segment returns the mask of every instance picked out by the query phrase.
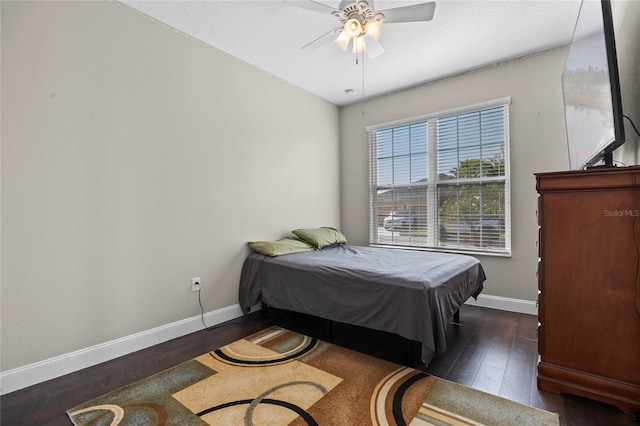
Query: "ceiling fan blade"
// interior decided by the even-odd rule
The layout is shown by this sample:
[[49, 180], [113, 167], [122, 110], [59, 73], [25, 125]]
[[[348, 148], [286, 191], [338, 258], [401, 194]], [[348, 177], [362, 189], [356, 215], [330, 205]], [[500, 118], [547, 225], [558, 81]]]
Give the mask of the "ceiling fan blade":
[[367, 56], [371, 59], [376, 57], [385, 52], [385, 50], [378, 40], [377, 40], [372, 37], [365, 35], [365, 43]]
[[384, 15], [384, 23], [416, 22], [421, 21], [429, 21], [433, 18], [436, 5], [434, 1], [433, 2], [425, 3], [401, 7], [377, 11]]
[[340, 12], [339, 10], [325, 4], [312, 0], [283, 0], [284, 3], [288, 5], [294, 6], [316, 12], [332, 15], [336, 12]]
[[327, 42], [335, 39], [338, 28], [331, 30], [323, 35], [319, 37], [302, 47], [302, 50], [312, 51], [316, 49]]

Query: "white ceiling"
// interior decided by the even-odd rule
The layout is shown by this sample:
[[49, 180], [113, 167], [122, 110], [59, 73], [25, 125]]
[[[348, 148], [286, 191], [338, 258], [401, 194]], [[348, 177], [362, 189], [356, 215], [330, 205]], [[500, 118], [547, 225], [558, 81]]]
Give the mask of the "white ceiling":
[[[282, 0], [139, 1], [135, 0], [119, 0], [156, 20], [221, 50], [337, 105], [346, 105], [366, 98], [383, 94], [564, 45], [570, 42], [580, 6], [580, 0], [510, 0], [506, 1], [466, 0], [437, 0], [434, 18], [429, 22], [396, 23], [385, 25], [380, 41], [387, 52], [373, 59], [360, 58], [356, 65], [356, 54], [341, 50], [336, 43], [330, 42], [313, 51], [300, 48], [339, 25], [337, 18], [285, 4]], [[426, 1], [375, 0], [375, 9], [380, 10], [421, 3]], [[340, 0], [317, 0], [337, 9]]]

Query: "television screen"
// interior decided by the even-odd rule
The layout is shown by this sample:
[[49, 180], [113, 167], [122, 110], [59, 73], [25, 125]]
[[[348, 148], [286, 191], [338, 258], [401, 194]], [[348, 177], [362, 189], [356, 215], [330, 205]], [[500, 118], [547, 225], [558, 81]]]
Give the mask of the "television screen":
[[565, 111], [565, 116], [570, 165], [573, 170], [582, 169], [595, 164], [624, 142], [620, 93], [615, 50], [615, 42], [609, 0], [583, 0], [562, 77], [562, 83]]

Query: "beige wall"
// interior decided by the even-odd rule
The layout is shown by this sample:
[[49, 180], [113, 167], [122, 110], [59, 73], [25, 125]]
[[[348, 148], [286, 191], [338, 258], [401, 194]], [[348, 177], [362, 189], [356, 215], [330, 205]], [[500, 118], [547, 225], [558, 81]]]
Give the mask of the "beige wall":
[[152, 21], [118, 2], [2, 2], [2, 147], [1, 370], [5, 371], [200, 314], [196, 294], [190, 291], [191, 276], [202, 277], [204, 309], [211, 311], [236, 304], [240, 271], [249, 240], [281, 238], [293, 228], [324, 225], [339, 226], [338, 108], [210, 47]]
[[[368, 148], [364, 127], [509, 96], [512, 101], [510, 108], [511, 185], [512, 209], [512, 258], [479, 256], [488, 276], [483, 294], [533, 301], [537, 298], [537, 237], [535, 172], [567, 170], [569, 168], [560, 77], [568, 49], [560, 48], [518, 60], [425, 85], [349, 106], [341, 109], [341, 198], [343, 230], [353, 244], [368, 244]], [[640, 2], [616, 1], [613, 5], [624, 111], [640, 128], [640, 53], [636, 45], [640, 39]], [[638, 138], [626, 121], [627, 142], [616, 153], [614, 158], [629, 165], [640, 163]]]

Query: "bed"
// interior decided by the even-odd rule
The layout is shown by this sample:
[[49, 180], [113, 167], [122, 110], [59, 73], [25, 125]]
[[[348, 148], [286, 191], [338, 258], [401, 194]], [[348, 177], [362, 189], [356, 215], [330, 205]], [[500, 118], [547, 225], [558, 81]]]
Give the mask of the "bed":
[[467, 299], [478, 296], [482, 290], [485, 274], [480, 262], [471, 256], [454, 254], [340, 244], [320, 249], [278, 256], [268, 256], [257, 252], [249, 254], [242, 267], [239, 292], [240, 306], [245, 314], [261, 302], [271, 307], [308, 314], [334, 321], [395, 333], [407, 339], [421, 342], [421, 360], [427, 365], [434, 356], [446, 349], [445, 334], [447, 323]]

